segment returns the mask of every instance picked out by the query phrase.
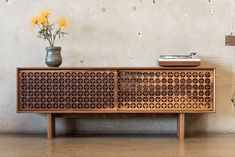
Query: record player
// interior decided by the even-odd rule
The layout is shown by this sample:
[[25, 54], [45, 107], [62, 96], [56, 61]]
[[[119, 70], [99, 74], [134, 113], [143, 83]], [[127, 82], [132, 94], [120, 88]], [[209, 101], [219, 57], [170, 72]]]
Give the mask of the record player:
[[158, 58], [159, 64], [160, 66], [171, 67], [191, 67], [200, 66], [201, 62], [201, 60], [202, 59], [198, 58], [197, 53], [193, 52], [188, 55], [160, 55], [159, 60]]

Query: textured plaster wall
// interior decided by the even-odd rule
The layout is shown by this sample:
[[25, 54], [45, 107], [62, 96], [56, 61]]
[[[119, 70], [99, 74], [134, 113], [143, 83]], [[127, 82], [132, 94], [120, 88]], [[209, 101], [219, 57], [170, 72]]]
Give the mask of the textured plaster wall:
[[[15, 72], [17, 67], [27, 67], [36, 66], [45, 67], [44, 59], [46, 43], [36, 37], [36, 31], [30, 25], [30, 18], [44, 9], [51, 10], [53, 17], [66, 16], [69, 21], [69, 26], [66, 31], [70, 34], [56, 44], [63, 47], [63, 67], [108, 66], [157, 66], [157, 59], [160, 54], [167, 54], [169, 53], [180, 54], [188, 53], [194, 51], [198, 52], [202, 59], [203, 66], [212, 66], [217, 68], [217, 88], [216, 98], [217, 114], [191, 115], [186, 116], [187, 126], [187, 131], [198, 132], [231, 132], [235, 133], [235, 109], [230, 101], [235, 85], [234, 77], [235, 69], [235, 51], [233, 47], [225, 47], [224, 35], [234, 32], [235, 18], [235, 0], [68, 0], [7, 0], [0, 0], [0, 7], [0, 120], [0, 132], [46, 133], [46, 116], [38, 114], [16, 114], [16, 87], [15, 83], [16, 79]], [[92, 119], [86, 119], [74, 119], [70, 120], [62, 119], [57, 120], [57, 130], [61, 133], [67, 132], [98, 133], [176, 133], [176, 120], [173, 118], [134, 118], [124, 119], [120, 118]]]

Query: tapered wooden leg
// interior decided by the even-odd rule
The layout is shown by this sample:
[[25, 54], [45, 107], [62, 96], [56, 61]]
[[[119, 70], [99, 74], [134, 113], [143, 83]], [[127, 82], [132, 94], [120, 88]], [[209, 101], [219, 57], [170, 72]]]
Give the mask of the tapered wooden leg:
[[179, 139], [184, 139], [185, 135], [185, 114], [184, 113], [180, 113], [178, 114], [177, 125], [177, 135]]
[[48, 120], [48, 129], [47, 127], [48, 131], [47, 129], [47, 135], [48, 139], [52, 139], [55, 135], [55, 116], [54, 118], [53, 114], [49, 113], [51, 114], [47, 114]]

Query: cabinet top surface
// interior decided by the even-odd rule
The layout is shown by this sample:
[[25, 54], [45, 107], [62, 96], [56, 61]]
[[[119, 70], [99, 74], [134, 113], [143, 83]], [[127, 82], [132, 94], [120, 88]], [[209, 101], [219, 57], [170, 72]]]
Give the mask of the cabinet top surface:
[[17, 67], [18, 70], [50, 70], [157, 70], [166, 69], [164, 70], [171, 69], [177, 69], [186, 70], [193, 69], [198, 70], [202, 69], [209, 70], [213, 70], [216, 68], [214, 67], [58, 67], [54, 68], [48, 67]]

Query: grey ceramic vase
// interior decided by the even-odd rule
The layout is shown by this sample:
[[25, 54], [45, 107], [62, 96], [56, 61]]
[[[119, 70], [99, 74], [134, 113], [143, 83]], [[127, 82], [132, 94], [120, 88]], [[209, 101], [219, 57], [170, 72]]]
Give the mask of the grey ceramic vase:
[[62, 47], [46, 47], [47, 54], [46, 55], [45, 61], [48, 66], [51, 67], [59, 67], [62, 63], [61, 48]]

